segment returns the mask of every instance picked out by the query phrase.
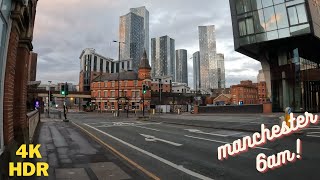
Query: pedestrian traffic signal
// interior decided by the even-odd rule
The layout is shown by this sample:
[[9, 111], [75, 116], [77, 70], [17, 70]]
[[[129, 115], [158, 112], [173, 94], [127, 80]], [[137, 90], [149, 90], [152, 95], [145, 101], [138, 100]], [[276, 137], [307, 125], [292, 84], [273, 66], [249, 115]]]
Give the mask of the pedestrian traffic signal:
[[50, 93], [50, 101], [53, 101], [53, 95], [54, 94]]
[[147, 86], [145, 85], [143, 85], [143, 94], [146, 94], [147, 90]]
[[60, 94], [62, 95], [66, 95], [65, 89], [65, 85], [63, 85], [65, 84], [61, 85]]

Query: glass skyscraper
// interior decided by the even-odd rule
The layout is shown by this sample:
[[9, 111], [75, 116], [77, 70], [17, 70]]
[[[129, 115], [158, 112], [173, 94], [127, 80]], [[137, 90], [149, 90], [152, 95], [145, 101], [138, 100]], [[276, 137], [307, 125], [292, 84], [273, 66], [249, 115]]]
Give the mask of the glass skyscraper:
[[201, 86], [200, 88], [205, 90], [212, 89], [217, 89], [218, 87], [217, 65], [217, 61], [215, 61], [216, 47], [215, 28], [214, 24], [210, 26], [199, 26], [199, 34], [200, 56], [200, 76]]
[[200, 52], [198, 51], [193, 54], [193, 80], [194, 88], [196, 91], [200, 90], [200, 85], [201, 87], [200, 82]]
[[129, 13], [125, 15], [120, 17], [119, 38], [120, 41], [126, 43], [120, 45], [120, 59], [128, 59], [132, 58], [133, 64], [132, 69], [136, 72], [138, 72], [138, 67], [145, 48], [148, 53], [149, 49], [149, 13], [144, 6], [137, 8], [131, 8]]
[[175, 40], [171, 38], [168, 36], [161, 36], [163, 37], [153, 38], [151, 40], [151, 55], [152, 73], [152, 77], [171, 76], [172, 76], [174, 82], [175, 80]]
[[223, 88], [225, 88], [226, 87], [225, 82], [225, 73], [224, 58], [224, 54], [218, 53], [217, 55], [216, 53], [215, 59], [217, 62], [217, 67], [218, 83], [218, 89]]
[[176, 78], [175, 82], [184, 83], [186, 83], [188, 86], [188, 69], [187, 54], [187, 50], [183, 49], [180, 49], [176, 50], [176, 69], [175, 67], [176, 73]]
[[282, 111], [287, 107], [291, 107], [294, 112], [320, 112], [320, 56], [319, 52], [320, 42], [320, 6], [317, 0], [229, 0], [232, 18], [234, 41], [235, 50], [243, 54], [260, 61], [261, 63], [267, 86], [268, 98], [272, 103], [273, 111]]

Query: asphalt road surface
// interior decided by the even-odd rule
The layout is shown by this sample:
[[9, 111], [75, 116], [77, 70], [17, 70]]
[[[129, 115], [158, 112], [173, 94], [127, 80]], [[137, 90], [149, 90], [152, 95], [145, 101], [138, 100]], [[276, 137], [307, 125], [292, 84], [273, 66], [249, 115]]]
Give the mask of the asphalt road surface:
[[[182, 125], [178, 125], [159, 122], [137, 121], [136, 118], [116, 118], [108, 114], [86, 113], [70, 113], [69, 118], [72, 122], [80, 126], [134, 162], [148, 172], [161, 179], [167, 179], [171, 180], [182, 179], [224, 179], [228, 180], [235, 179], [277, 179], [282, 180], [286, 178], [291, 180], [296, 179], [319, 179], [320, 175], [320, 125], [310, 127], [303, 135], [292, 135], [273, 142], [269, 142], [262, 147], [254, 149], [249, 149], [249, 151], [223, 161], [217, 160], [217, 148], [227, 143], [231, 143], [235, 140], [254, 133], [251, 132], [227, 130], [208, 128], [204, 128]], [[296, 152], [296, 141], [299, 137], [303, 143], [302, 159], [292, 163], [288, 163], [283, 167], [269, 171], [263, 174], [256, 170], [256, 158], [259, 153], [263, 153], [269, 156], [285, 150]], [[230, 124], [234, 121], [232, 116], [229, 116]], [[225, 120], [228, 117], [222, 116]], [[220, 119], [216, 115], [215, 119]]]

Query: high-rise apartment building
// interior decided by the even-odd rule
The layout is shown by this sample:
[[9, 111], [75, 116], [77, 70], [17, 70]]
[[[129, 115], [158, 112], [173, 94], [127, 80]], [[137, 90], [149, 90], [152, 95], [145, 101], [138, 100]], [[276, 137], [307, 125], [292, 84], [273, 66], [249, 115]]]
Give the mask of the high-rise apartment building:
[[153, 38], [151, 40], [151, 55], [152, 73], [152, 77], [171, 76], [172, 76], [174, 82], [175, 80], [175, 40], [171, 38], [168, 36], [161, 36], [163, 37]]
[[193, 80], [194, 88], [196, 91], [200, 90], [200, 52], [198, 51], [193, 54]]
[[217, 89], [218, 87], [217, 65], [217, 62], [215, 61], [216, 47], [215, 28], [214, 24], [210, 26], [199, 26], [199, 35], [200, 57], [200, 74], [201, 88], [204, 89]]
[[133, 66], [132, 69], [136, 72], [138, 72], [140, 59], [141, 59], [145, 48], [148, 53], [149, 49], [149, 13], [144, 6], [137, 8], [131, 8], [129, 13], [120, 17], [119, 38], [120, 42], [125, 42], [120, 44], [120, 59], [128, 59], [132, 58], [133, 62]]
[[182, 83], [184, 83], [188, 85], [188, 69], [187, 54], [187, 50], [183, 49], [180, 49], [176, 50], [176, 68], [175, 66], [176, 73], [176, 77], [175, 82]]
[[144, 45], [144, 49], [146, 50], [148, 58], [149, 56], [149, 52], [150, 46], [149, 40], [150, 42], [149, 35], [149, 12], [146, 8], [145, 6], [141, 6], [143, 7], [131, 8], [130, 7], [130, 12], [131, 12], [139, 16], [144, 18], [143, 25], [143, 29]]
[[218, 83], [218, 89], [223, 88], [225, 88], [226, 87], [225, 82], [226, 84], [225, 79], [225, 73], [224, 58], [224, 54], [218, 53], [217, 55], [216, 53], [215, 59], [217, 63], [217, 67]]

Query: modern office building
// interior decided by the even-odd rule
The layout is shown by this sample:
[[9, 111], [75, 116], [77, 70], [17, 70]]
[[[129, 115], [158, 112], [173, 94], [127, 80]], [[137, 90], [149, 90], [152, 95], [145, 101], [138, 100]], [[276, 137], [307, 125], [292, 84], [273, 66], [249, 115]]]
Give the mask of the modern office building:
[[215, 60], [217, 63], [217, 68], [218, 84], [218, 89], [222, 88], [222, 89], [226, 87], [225, 84], [225, 73], [224, 58], [224, 54], [219, 53], [215, 55]]
[[176, 68], [175, 66], [176, 73], [176, 77], [175, 82], [182, 83], [184, 83], [188, 85], [188, 67], [187, 50], [183, 49], [179, 49], [177, 50], [176, 51]]
[[131, 12], [141, 17], [143, 17], [144, 21], [143, 25], [143, 29], [144, 45], [144, 49], [146, 50], [148, 58], [149, 58], [150, 43], [148, 42], [150, 41], [149, 36], [149, 12], [146, 8], [145, 6], [141, 6], [143, 7], [131, 8], [130, 7], [130, 12]]
[[145, 39], [144, 34], [145, 36], [144, 27], [144, 18], [132, 12], [120, 17], [119, 39], [119, 41], [124, 43], [120, 43], [120, 59], [129, 59], [131, 58], [133, 62], [132, 65], [132, 69], [136, 72], [138, 72], [140, 59], [141, 59], [143, 54], [144, 48]]
[[257, 83], [261, 82], [265, 82], [266, 81], [265, 78], [264, 74], [262, 69], [258, 71], [260, 72], [259, 73], [257, 77]]
[[320, 4], [318, 0], [275, 0], [271, 1], [263, 0], [229, 0], [232, 18], [235, 50], [243, 54], [260, 61], [266, 81], [267, 93], [272, 102], [273, 111], [282, 111], [287, 107], [291, 107], [294, 112], [320, 112], [320, 56], [319, 52], [320, 42]]
[[200, 57], [200, 74], [201, 88], [204, 89], [217, 89], [218, 87], [217, 65], [217, 62], [215, 61], [216, 47], [215, 28], [214, 24], [210, 26], [199, 26], [199, 35]]
[[163, 37], [153, 38], [151, 40], [151, 55], [152, 73], [152, 77], [171, 76], [172, 76], [174, 82], [175, 80], [175, 40], [171, 38], [168, 36], [161, 36]]
[[197, 93], [198, 90], [200, 90], [201, 83], [200, 78], [200, 51], [198, 51], [193, 54], [193, 79], [194, 89]]
[[132, 59], [122, 60], [119, 62], [118, 60], [114, 60], [110, 58], [107, 58], [97, 53], [96, 53], [95, 49], [89, 48], [85, 48], [82, 52], [80, 56], [80, 69], [79, 84], [79, 88], [80, 92], [86, 92], [90, 91], [90, 85], [93, 79], [101, 74], [108, 73], [118, 73], [120, 67], [120, 72], [124, 71], [128, 71], [132, 70]]

